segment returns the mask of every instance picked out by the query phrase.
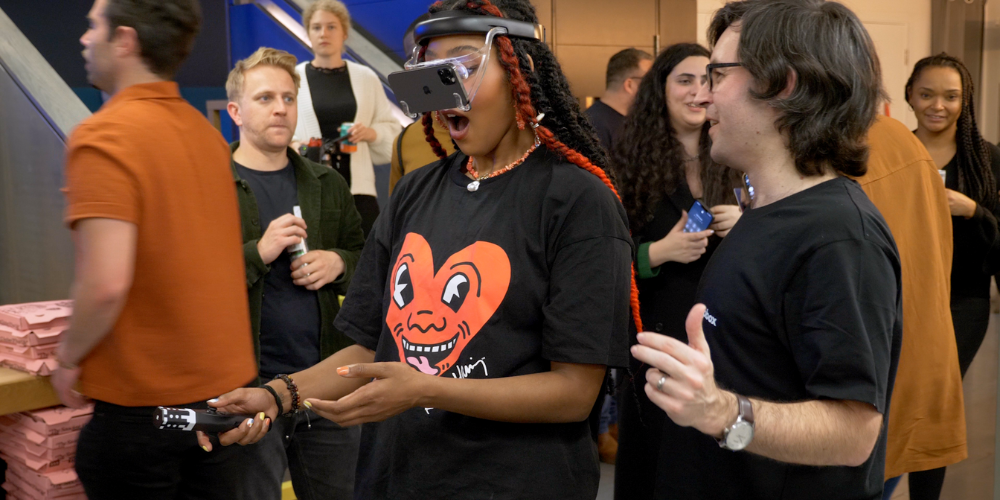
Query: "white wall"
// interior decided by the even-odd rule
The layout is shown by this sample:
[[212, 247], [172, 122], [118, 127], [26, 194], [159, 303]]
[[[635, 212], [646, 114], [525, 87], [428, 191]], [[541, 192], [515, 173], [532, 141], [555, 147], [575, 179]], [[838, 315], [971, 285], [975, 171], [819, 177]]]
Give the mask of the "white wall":
[[[915, 61], [930, 55], [931, 37], [931, 0], [840, 0], [843, 4], [854, 11], [865, 25], [876, 46], [883, 69], [883, 82], [892, 101], [889, 111], [891, 116], [898, 119], [912, 129], [916, 127], [916, 120], [904, 99], [904, 86]], [[698, 0], [698, 42], [707, 45], [705, 32], [715, 10], [724, 5], [725, 0]], [[1000, 53], [1000, 23], [998, 23], [993, 35], [997, 52]], [[987, 8], [997, 12], [994, 18], [1000, 21], [1000, 1], [993, 1]], [[992, 70], [1000, 75], [1000, 60]], [[997, 77], [994, 86], [1000, 89], [1000, 77]], [[998, 97], [994, 96], [993, 107], [997, 108]]]

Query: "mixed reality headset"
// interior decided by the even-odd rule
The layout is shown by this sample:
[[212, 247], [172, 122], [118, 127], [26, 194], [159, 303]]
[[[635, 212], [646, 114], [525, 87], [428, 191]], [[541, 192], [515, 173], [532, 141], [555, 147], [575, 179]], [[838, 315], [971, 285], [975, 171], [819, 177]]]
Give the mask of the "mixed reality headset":
[[[495, 37], [500, 36], [545, 42], [545, 28], [539, 24], [460, 11], [444, 11], [432, 15], [414, 27], [412, 36], [415, 43], [411, 57], [404, 65], [404, 70], [388, 75], [389, 84], [396, 96], [404, 113], [415, 119], [422, 113], [450, 109], [469, 110], [482, 81]], [[444, 58], [427, 61], [423, 60], [423, 48], [435, 37], [466, 34], [485, 34], [485, 44], [477, 50], [462, 50], [458, 53]]]

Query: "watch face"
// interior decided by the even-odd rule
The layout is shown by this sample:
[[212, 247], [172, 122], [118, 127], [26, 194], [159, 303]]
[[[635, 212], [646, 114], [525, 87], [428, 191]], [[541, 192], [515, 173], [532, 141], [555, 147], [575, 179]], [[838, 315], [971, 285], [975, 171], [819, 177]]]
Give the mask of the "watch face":
[[742, 421], [737, 421], [730, 429], [725, 438], [726, 448], [734, 451], [738, 451], [744, 449], [749, 445], [753, 438], [754, 428], [750, 423]]

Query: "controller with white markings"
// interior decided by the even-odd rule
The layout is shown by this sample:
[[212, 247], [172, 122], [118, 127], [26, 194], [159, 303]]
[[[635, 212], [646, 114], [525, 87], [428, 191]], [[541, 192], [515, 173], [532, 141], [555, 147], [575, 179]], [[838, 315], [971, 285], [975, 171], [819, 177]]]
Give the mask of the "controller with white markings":
[[154, 423], [160, 430], [199, 431], [214, 433], [228, 431], [237, 427], [251, 416], [247, 415], [232, 415], [219, 413], [214, 409], [198, 409], [178, 408], [158, 407], [154, 414]]

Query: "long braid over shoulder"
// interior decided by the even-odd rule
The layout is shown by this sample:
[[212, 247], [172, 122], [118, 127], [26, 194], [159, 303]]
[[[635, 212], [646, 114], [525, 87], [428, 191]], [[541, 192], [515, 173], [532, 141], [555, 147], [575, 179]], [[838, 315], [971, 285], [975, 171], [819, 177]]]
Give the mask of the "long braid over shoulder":
[[[618, 193], [607, 173], [598, 165], [607, 166], [607, 158], [597, 139], [595, 131], [569, 90], [569, 85], [557, 61], [547, 45], [533, 41], [513, 40], [505, 36], [494, 38], [500, 61], [507, 73], [517, 113], [517, 123], [520, 128], [537, 125], [536, 132], [541, 143], [570, 162], [597, 176], [617, 197]], [[530, 22], [538, 22], [534, 9], [527, 0], [452, 0], [433, 4], [430, 9], [431, 13], [447, 10], [461, 10]], [[634, 266], [632, 267], [630, 300], [633, 319], [638, 330], [642, 331]], [[539, 111], [545, 113], [542, 123], [535, 121]], [[425, 132], [429, 129], [425, 118]], [[433, 135], [429, 132], [428, 143]]]

